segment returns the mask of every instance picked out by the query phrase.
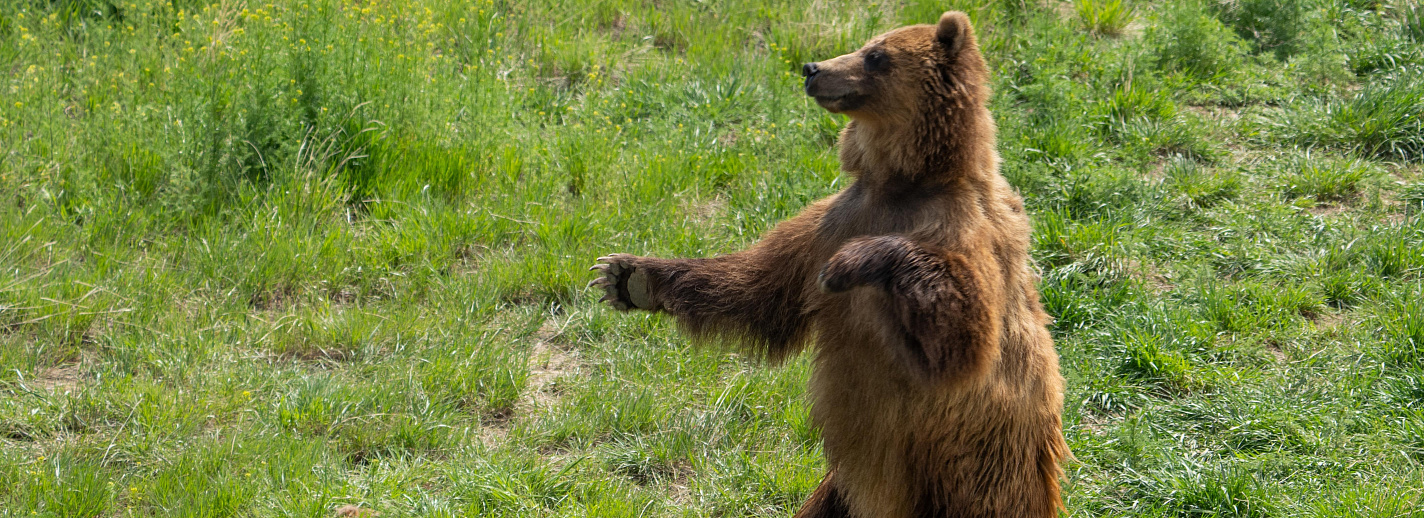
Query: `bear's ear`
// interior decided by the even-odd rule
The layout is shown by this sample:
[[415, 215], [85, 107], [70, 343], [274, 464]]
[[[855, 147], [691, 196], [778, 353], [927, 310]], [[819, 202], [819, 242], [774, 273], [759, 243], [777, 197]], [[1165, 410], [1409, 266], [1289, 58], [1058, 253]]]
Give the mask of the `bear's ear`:
[[962, 49], [974, 38], [972, 26], [968, 17], [963, 11], [950, 11], [942, 14], [939, 20], [936, 32], [936, 38], [945, 49], [947, 54], [951, 56], [957, 56]]

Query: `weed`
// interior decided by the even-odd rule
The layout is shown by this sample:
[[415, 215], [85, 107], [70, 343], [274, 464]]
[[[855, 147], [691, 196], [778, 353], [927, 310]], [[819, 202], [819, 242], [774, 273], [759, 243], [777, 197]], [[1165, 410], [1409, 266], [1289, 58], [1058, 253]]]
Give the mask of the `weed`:
[[1193, 371], [1190, 363], [1186, 357], [1178, 351], [1167, 349], [1161, 336], [1139, 332], [1135, 332], [1124, 337], [1124, 344], [1127, 350], [1127, 358], [1118, 370], [1123, 374], [1164, 384], [1168, 388], [1181, 390], [1190, 388], [1197, 383], [1193, 378]]
[[1400, 191], [1399, 199], [1404, 205], [1405, 213], [1416, 216], [1424, 212], [1424, 182], [1416, 182], [1405, 185]]
[[1074, 0], [1074, 8], [1084, 29], [1094, 34], [1114, 37], [1122, 35], [1124, 30], [1136, 19], [1135, 6], [1123, 0]]
[[1375, 331], [1381, 339], [1380, 352], [1386, 360], [1395, 364], [1424, 370], [1424, 305], [1415, 296], [1399, 295], [1384, 302], [1375, 324]]
[[1304, 102], [1287, 111], [1279, 123], [1274, 125], [1279, 135], [1286, 141], [1308, 146], [1327, 146], [1372, 156], [1418, 159], [1424, 150], [1424, 82], [1419, 81], [1415, 72], [1396, 72], [1371, 84], [1348, 98]]
[[1221, 201], [1229, 200], [1236, 196], [1241, 187], [1241, 180], [1239, 175], [1232, 172], [1205, 168], [1195, 161], [1179, 157], [1171, 160], [1164, 168], [1165, 182], [1180, 198], [1182, 204], [1189, 209], [1200, 209], [1207, 208]]
[[1211, 81], [1224, 77], [1242, 65], [1244, 53], [1241, 40], [1217, 19], [1204, 10], [1200, 4], [1193, 2], [1173, 4], [1162, 16], [1161, 22], [1148, 30], [1147, 37], [1154, 51], [1157, 66], [1162, 70], [1180, 72], [1199, 81]]
[[1142, 88], [1132, 88], [1130, 84], [1113, 91], [1105, 106], [1106, 115], [1121, 122], [1141, 117], [1147, 120], [1158, 121], [1170, 119], [1177, 115], [1177, 107], [1165, 91]]
[[1307, 28], [1306, 11], [1309, 7], [1306, 2], [1299, 0], [1244, 0], [1239, 2], [1221, 3], [1215, 7], [1216, 14], [1225, 23], [1236, 31], [1239, 36], [1253, 42], [1258, 52], [1268, 51], [1273, 52], [1280, 58], [1288, 57], [1299, 50], [1302, 34]]
[[116, 490], [112, 481], [96, 459], [88, 458], [80, 452], [69, 451], [33, 461], [24, 474], [16, 474], [10, 490], [17, 505], [58, 516], [91, 516], [103, 514], [111, 509], [114, 504]]
[[1411, 3], [1403, 6], [1400, 12], [1400, 33], [1414, 41], [1424, 41], [1424, 7]]
[[1308, 153], [1295, 159], [1286, 165], [1289, 171], [1286, 184], [1282, 189], [1284, 195], [1289, 198], [1309, 197], [1322, 202], [1336, 202], [1346, 200], [1359, 192], [1362, 182], [1378, 174], [1370, 165], [1358, 160], [1344, 160], [1324, 158], [1316, 158]]

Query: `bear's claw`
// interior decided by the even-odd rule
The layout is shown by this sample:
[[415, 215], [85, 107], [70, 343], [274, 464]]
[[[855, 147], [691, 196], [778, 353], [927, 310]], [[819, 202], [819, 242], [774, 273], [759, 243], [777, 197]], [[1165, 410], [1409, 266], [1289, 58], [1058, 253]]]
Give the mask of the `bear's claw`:
[[599, 276], [588, 282], [587, 287], [601, 287], [605, 293], [598, 301], [618, 310], [623, 311], [639, 307], [633, 302], [634, 296], [628, 293], [629, 286], [628, 282], [635, 269], [630, 266], [626, 265], [626, 261], [634, 257], [627, 254], [611, 254], [596, 258], [597, 264], [590, 266], [589, 271], [599, 271]]

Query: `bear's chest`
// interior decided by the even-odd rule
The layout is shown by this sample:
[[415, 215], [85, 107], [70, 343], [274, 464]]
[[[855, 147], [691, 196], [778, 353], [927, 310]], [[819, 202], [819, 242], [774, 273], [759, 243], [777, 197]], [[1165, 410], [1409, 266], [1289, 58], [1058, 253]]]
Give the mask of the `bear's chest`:
[[841, 240], [860, 235], [873, 235], [910, 232], [934, 218], [932, 209], [931, 198], [919, 195], [889, 196], [870, 191], [857, 183], [843, 193], [828, 209], [817, 230], [820, 237], [834, 241]]

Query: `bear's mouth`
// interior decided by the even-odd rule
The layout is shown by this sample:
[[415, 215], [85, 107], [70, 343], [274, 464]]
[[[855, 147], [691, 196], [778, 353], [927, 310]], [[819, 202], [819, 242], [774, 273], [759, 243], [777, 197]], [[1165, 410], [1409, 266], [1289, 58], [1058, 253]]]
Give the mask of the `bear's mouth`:
[[866, 97], [860, 94], [852, 92], [836, 95], [812, 95], [816, 102], [823, 108], [834, 113], [838, 113], [853, 110], [864, 104]]

